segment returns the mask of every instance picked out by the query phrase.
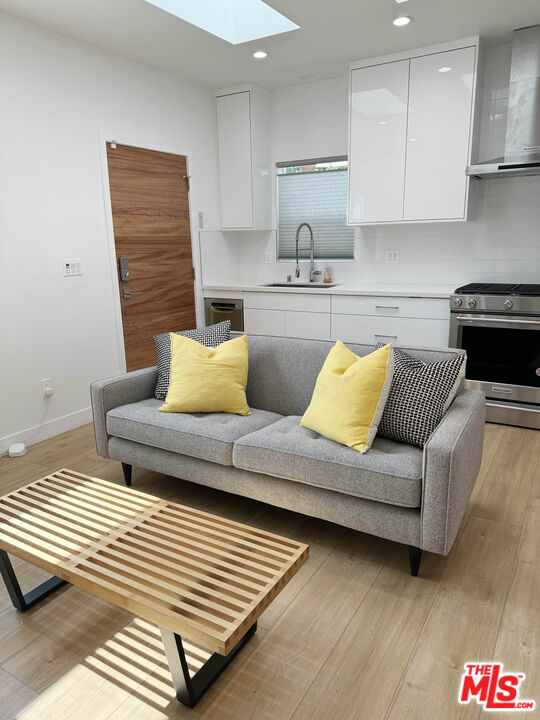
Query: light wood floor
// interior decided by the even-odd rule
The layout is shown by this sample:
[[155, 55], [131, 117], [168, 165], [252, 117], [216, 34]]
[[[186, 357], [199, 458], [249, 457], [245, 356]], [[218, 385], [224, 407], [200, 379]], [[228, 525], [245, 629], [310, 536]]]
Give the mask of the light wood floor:
[[[175, 701], [157, 628], [69, 585], [23, 615], [12, 608], [2, 585], [0, 592], [0, 718], [12, 720], [161, 720], [167, 718], [302, 720], [437, 720], [482, 717], [479, 705], [458, 706], [457, 694], [464, 661], [501, 660], [509, 670], [527, 673], [521, 697], [540, 699], [540, 432], [487, 424], [483, 466], [455, 546], [448, 557], [425, 555], [418, 578], [410, 577], [405, 547], [294, 513], [136, 468], [133, 487], [287, 535], [310, 544], [310, 560], [262, 616], [257, 633], [193, 711]], [[122, 483], [120, 464], [96, 457], [91, 426], [86, 426], [31, 447], [23, 459], [0, 459], [0, 495], [64, 466]], [[24, 590], [43, 580], [43, 572], [14, 559]]]

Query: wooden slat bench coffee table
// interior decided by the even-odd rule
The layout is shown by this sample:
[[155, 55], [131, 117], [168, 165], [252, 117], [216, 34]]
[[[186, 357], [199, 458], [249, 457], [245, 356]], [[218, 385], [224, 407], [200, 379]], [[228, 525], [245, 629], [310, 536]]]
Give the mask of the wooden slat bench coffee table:
[[[23, 612], [67, 581], [160, 626], [164, 646], [178, 700], [191, 707], [255, 631], [257, 619], [308, 558], [308, 546], [290, 539], [69, 470], [63, 469], [0, 498], [0, 569], [13, 603], [18, 610]], [[52, 573], [53, 577], [27, 594], [22, 593], [7, 552]], [[190, 676], [181, 637], [214, 653], [194, 675]]]

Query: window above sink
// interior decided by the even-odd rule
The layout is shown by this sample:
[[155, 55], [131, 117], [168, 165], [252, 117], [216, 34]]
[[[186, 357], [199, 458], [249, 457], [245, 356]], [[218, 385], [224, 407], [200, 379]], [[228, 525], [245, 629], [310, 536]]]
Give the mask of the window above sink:
[[[295, 260], [295, 235], [297, 227], [305, 221], [312, 227], [314, 236], [314, 260], [319, 261], [354, 260], [354, 228], [346, 225], [347, 205], [348, 161], [346, 156], [277, 163], [277, 259], [283, 261]], [[299, 247], [299, 259], [305, 260], [310, 258], [309, 239], [302, 237]]]

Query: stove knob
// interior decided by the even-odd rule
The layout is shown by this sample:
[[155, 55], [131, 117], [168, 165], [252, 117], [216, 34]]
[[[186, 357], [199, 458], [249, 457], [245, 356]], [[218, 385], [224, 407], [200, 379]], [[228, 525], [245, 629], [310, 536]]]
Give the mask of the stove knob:
[[470, 298], [467, 302], [467, 304], [469, 308], [473, 308], [476, 307], [476, 300], [472, 298]]
[[510, 300], [506, 300], [504, 303], [504, 308], [508, 310], [512, 308], [513, 306], [513, 302]]
[[462, 301], [463, 302], [461, 298], [456, 298], [453, 300], [453, 304], [458, 307], [462, 305]]

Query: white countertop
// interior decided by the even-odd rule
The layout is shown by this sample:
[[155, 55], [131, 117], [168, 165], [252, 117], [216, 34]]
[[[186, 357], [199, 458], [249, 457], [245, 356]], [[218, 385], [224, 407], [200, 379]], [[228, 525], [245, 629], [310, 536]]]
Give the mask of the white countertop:
[[345, 283], [326, 288], [316, 287], [295, 287], [293, 283], [286, 287], [269, 287], [262, 284], [239, 283], [231, 284], [217, 285], [203, 285], [203, 293], [206, 297], [221, 292], [266, 292], [289, 293], [307, 293], [341, 295], [354, 295], [377, 296], [438, 298], [447, 299], [452, 295], [456, 287], [447, 285], [383, 284], [353, 284]]

